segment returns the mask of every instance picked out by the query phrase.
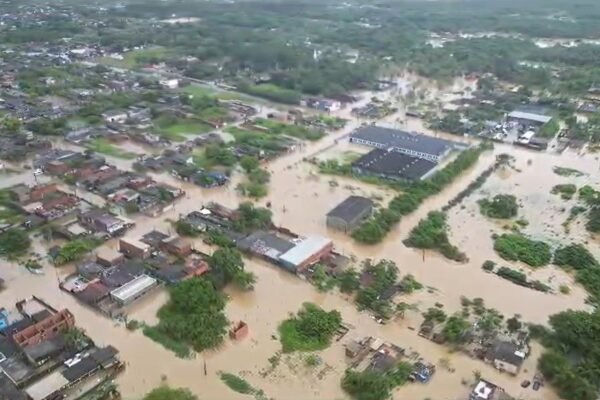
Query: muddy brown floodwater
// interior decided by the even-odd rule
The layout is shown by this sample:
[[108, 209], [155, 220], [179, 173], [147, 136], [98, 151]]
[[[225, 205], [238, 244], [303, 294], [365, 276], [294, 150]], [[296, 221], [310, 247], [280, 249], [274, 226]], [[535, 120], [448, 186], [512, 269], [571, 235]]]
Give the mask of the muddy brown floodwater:
[[[536, 344], [519, 377], [502, 374], [485, 364], [421, 338], [415, 332], [422, 320], [421, 312], [437, 302], [443, 303], [448, 313], [460, 309], [460, 296], [484, 298], [487, 306], [495, 308], [505, 315], [521, 314], [526, 321], [545, 323], [549, 315], [569, 308], [584, 309], [583, 292], [577, 288], [570, 296], [547, 295], [514, 285], [482, 272], [480, 267], [483, 260], [496, 258], [491, 246], [491, 231], [500, 229], [497, 224], [481, 219], [474, 208], [479, 191], [465, 200], [465, 208], [456, 207], [450, 214], [452, 240], [464, 248], [472, 261], [465, 264], [456, 264], [434, 254], [425, 254], [405, 247], [401, 242], [407, 234], [429, 211], [439, 209], [493, 163], [496, 154], [507, 152], [515, 156], [517, 165], [522, 171], [495, 174], [480, 191], [509, 191], [516, 194], [526, 206], [521, 211], [530, 224], [525, 231], [536, 236], [553, 236], [548, 229], [559, 230], [561, 220], [549, 205], [548, 186], [567, 179], [554, 176], [551, 170], [553, 164], [588, 171], [589, 178], [598, 182], [597, 161], [591, 156], [537, 154], [503, 145], [482, 156], [478, 163], [439, 195], [425, 201], [415, 213], [404, 218], [380, 245], [370, 247], [357, 245], [344, 235], [328, 230], [325, 225], [325, 214], [350, 194], [360, 193], [387, 204], [394, 192], [352, 180], [318, 175], [314, 166], [302, 160], [324, 152], [345, 151], [347, 145], [339, 143], [358, 123], [353, 121], [343, 130], [272, 162], [268, 167], [272, 175], [269, 196], [259, 203], [272, 202], [275, 222], [303, 235], [323, 235], [333, 238], [340, 252], [356, 256], [358, 260], [387, 258], [396, 262], [402, 274], [411, 273], [428, 288], [401, 300], [417, 306], [404, 317], [383, 326], [378, 324], [366, 313], [358, 312], [352, 302], [337, 293], [321, 294], [304, 281], [271, 265], [247, 259], [247, 268], [256, 274], [258, 280], [254, 292], [246, 293], [228, 289], [227, 315], [230, 321], [243, 320], [249, 324], [250, 336], [237, 344], [226, 340], [221, 349], [200, 354], [190, 360], [179, 359], [138, 332], [128, 332], [122, 324], [110, 320], [81, 305], [71, 296], [58, 290], [58, 282], [69, 272], [69, 268], [57, 270], [47, 267], [44, 276], [33, 276], [20, 266], [6, 262], [0, 274], [6, 281], [7, 289], [0, 293], [0, 304], [10, 304], [32, 294], [38, 295], [57, 307], [69, 307], [79, 323], [98, 344], [112, 344], [118, 348], [128, 368], [117, 380], [126, 399], [136, 399], [164, 381], [174, 386], [188, 387], [202, 399], [248, 399], [227, 388], [216, 375], [219, 370], [241, 375], [271, 398], [291, 400], [347, 398], [340, 386], [340, 379], [346, 367], [343, 345], [346, 341], [364, 336], [376, 336], [418, 353], [425, 359], [438, 365], [438, 371], [429, 384], [411, 384], [397, 390], [397, 398], [442, 400], [466, 398], [476, 370], [512, 395], [530, 400], [554, 400], [558, 398], [546, 387], [537, 392], [520, 388], [519, 383], [524, 379], [532, 379], [540, 349]], [[313, 302], [327, 309], [339, 309], [345, 321], [354, 327], [343, 340], [320, 353], [322, 364], [315, 368], [307, 368], [300, 355], [283, 355], [277, 368], [269, 373], [269, 359], [280, 350], [279, 342], [273, 339], [279, 323], [300, 308], [303, 302]], [[136, 217], [136, 226], [127, 234], [135, 238], [152, 229], [172, 230], [168, 221], [199, 208], [202, 203], [214, 200], [234, 208], [242, 200], [234, 190], [236, 177], [231, 187], [206, 190], [177, 181], [166, 174], [158, 174], [155, 179], [183, 187], [188, 193], [172, 210], [159, 218]], [[156, 312], [169, 298], [164, 290], [153, 294], [133, 307], [130, 317], [152, 324], [156, 323]], [[31, 172], [1, 180], [4, 187], [19, 181], [31, 183]], [[131, 162], [120, 161], [118, 166], [125, 167]], [[194, 246], [206, 250], [200, 240]], [[209, 374], [204, 376], [204, 360]]]

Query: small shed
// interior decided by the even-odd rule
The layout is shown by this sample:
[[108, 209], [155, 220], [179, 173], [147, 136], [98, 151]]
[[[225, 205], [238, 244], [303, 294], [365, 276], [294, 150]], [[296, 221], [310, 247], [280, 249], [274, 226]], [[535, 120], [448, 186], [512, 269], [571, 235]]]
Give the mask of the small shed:
[[243, 321], [239, 321], [239, 322], [235, 324], [232, 328], [229, 333], [231, 339], [235, 340], [239, 340], [243, 339], [247, 336], [249, 332], [249, 328], [247, 324]]
[[364, 349], [364, 345], [355, 340], [351, 340], [345, 347], [345, 352], [346, 356], [350, 358], [354, 358]]

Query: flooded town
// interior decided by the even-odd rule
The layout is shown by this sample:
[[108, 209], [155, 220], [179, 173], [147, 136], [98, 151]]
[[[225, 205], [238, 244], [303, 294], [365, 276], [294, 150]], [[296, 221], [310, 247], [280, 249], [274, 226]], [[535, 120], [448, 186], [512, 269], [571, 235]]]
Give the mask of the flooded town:
[[[597, 333], [600, 292], [600, 76], [597, 69], [600, 29], [589, 16], [567, 2], [553, 1], [541, 22], [533, 18], [541, 0], [534, 0], [517, 14], [518, 5], [506, 0], [474, 12], [467, 2], [385, 2], [367, 7], [361, 3], [328, 1], [321, 4], [291, 2], [101, 1], [91, 4], [51, 0], [0, 3], [0, 400], [132, 400], [265, 399], [597, 400], [599, 387]], [[448, 15], [432, 15], [433, 3]], [[591, 0], [577, 1], [600, 12]]]

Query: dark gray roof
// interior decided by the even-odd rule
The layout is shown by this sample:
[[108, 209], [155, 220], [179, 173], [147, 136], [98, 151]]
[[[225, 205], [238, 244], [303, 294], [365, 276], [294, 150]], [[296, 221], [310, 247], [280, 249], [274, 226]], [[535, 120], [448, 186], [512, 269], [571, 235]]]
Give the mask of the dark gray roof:
[[66, 345], [64, 337], [61, 333], [52, 339], [43, 341], [39, 343], [26, 347], [24, 351], [30, 358], [37, 361], [42, 360], [55, 355], [59, 353], [64, 349]]
[[367, 198], [359, 196], [350, 196], [338, 205], [327, 214], [328, 217], [334, 217], [339, 218], [347, 222], [352, 222], [358, 217], [364, 215], [365, 211], [372, 208], [374, 204], [373, 201]]
[[359, 139], [366, 140], [377, 143], [386, 148], [393, 148], [391, 147], [401, 148], [423, 153], [439, 156], [446, 152], [448, 148], [455, 146], [454, 142], [425, 135], [421, 134], [408, 132], [389, 128], [380, 127], [373, 125], [360, 127], [350, 134], [351, 139]]
[[431, 161], [414, 157], [401, 153], [379, 149], [374, 149], [353, 163], [353, 167], [358, 167], [366, 171], [376, 174], [381, 174], [409, 180], [416, 180], [420, 179], [431, 170], [436, 167], [437, 164]]
[[26, 400], [29, 398], [21, 390], [17, 388], [17, 387], [4, 373], [0, 373], [0, 400]]
[[153, 230], [143, 235], [140, 241], [151, 246], [156, 247], [161, 244], [164, 240], [170, 237], [169, 235], [159, 231], [155, 230]]
[[89, 356], [94, 359], [99, 365], [105, 366], [111, 364], [116, 358], [118, 351], [115, 347], [111, 346], [107, 346], [107, 347], [95, 349], [97, 350]]
[[62, 374], [69, 382], [73, 382], [78, 380], [99, 367], [99, 364], [93, 358], [88, 356], [84, 358], [76, 364], [64, 370]]
[[109, 268], [103, 272], [101, 279], [106, 286], [110, 288], [117, 288], [122, 286], [143, 274], [145, 270], [142, 264], [134, 261], [130, 261], [125, 264]]
[[524, 363], [524, 358], [516, 354], [521, 349], [515, 344], [510, 342], [500, 341], [496, 343], [494, 348], [493, 355], [495, 360], [499, 360], [516, 366], [520, 366]]
[[238, 241], [237, 245], [240, 248], [247, 251], [252, 251], [256, 253], [265, 254], [269, 249], [273, 249], [282, 254], [293, 248], [295, 245], [291, 242], [281, 238], [271, 233], [261, 231], [257, 231]]

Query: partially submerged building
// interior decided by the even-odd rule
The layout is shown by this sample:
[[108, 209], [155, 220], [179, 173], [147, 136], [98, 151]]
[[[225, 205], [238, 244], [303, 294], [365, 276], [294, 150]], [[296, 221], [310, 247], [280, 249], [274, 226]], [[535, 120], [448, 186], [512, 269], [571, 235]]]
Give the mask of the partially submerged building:
[[67, 310], [56, 310], [40, 299], [34, 297], [17, 303], [16, 307], [21, 319], [13, 323], [0, 336], [0, 399], [13, 400], [52, 400], [65, 398], [66, 392], [79, 392], [83, 394], [112, 378], [124, 367], [117, 357], [117, 350], [110, 346], [103, 348], [97, 347], [82, 331], [77, 340], [69, 339], [68, 332], [75, 328], [75, 317]]
[[431, 161], [437, 163], [441, 161], [454, 149], [466, 147], [462, 144], [426, 135], [372, 125], [360, 127], [351, 133], [349, 138], [350, 142], [365, 145], [376, 148], [405, 154], [414, 157]]
[[500, 387], [491, 382], [484, 379], [480, 379], [473, 389], [469, 396], [468, 400], [512, 400], [512, 397], [506, 394], [503, 388]]
[[506, 341], [497, 341], [489, 353], [488, 357], [496, 368], [502, 371], [505, 371], [513, 375], [518, 374], [524, 362], [527, 355], [523, 350], [522, 347], [512, 342]]
[[313, 236], [302, 239], [292, 248], [279, 256], [279, 262], [282, 267], [292, 272], [298, 273], [304, 271], [310, 266], [318, 262], [328, 256], [333, 249], [333, 242], [327, 238], [317, 236]]
[[542, 110], [518, 109], [513, 111], [507, 115], [507, 122], [512, 122], [516, 123], [525, 127], [529, 127], [538, 128], [544, 125], [552, 120], [552, 116], [547, 114]]
[[356, 228], [365, 219], [372, 215], [374, 205], [373, 201], [367, 198], [359, 196], [350, 196], [328, 213], [326, 217], [326, 223], [329, 228], [340, 230], [346, 233], [350, 232]]
[[352, 169], [355, 173], [363, 175], [370, 175], [392, 180], [405, 181], [416, 181], [425, 179], [431, 176], [435, 171], [437, 165], [436, 162], [423, 158], [419, 158], [395, 151], [380, 149], [375, 149], [364, 155], [352, 163]]

